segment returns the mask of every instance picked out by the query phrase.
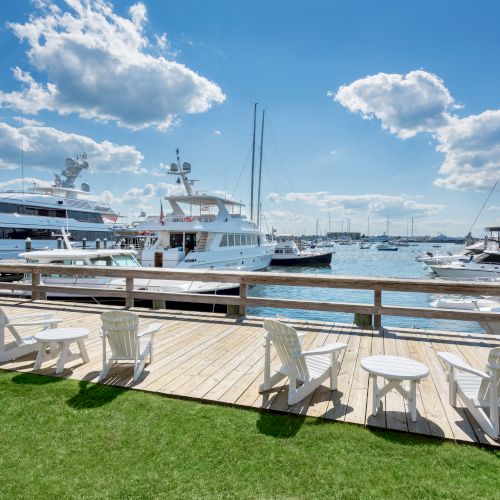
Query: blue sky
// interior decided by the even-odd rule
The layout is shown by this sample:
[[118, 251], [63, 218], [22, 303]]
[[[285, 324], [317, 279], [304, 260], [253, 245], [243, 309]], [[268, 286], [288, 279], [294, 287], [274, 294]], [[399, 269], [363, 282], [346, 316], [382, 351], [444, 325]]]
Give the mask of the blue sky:
[[[269, 225], [288, 232], [313, 231], [317, 217], [322, 228], [340, 229], [342, 220], [350, 219], [351, 229], [365, 231], [369, 214], [372, 233], [382, 233], [389, 215], [392, 233], [404, 234], [412, 216], [418, 233], [465, 234], [500, 172], [500, 66], [500, 32], [496, 25], [500, 12], [497, 2], [393, 2], [238, 2], [224, 1], [140, 2], [59, 1], [5, 2], [0, 13], [0, 188], [12, 188], [19, 184], [21, 143], [25, 150], [25, 178], [47, 180], [62, 167], [64, 157], [86, 150], [93, 170], [84, 176], [94, 192], [130, 219], [142, 209], [156, 214], [160, 197], [176, 189], [162, 165], [173, 161], [176, 147], [180, 147], [183, 160], [191, 161], [199, 189], [226, 192], [248, 203], [253, 101], [267, 112], [264, 155], [263, 208]], [[484, 225], [497, 223], [500, 215], [500, 194], [495, 191], [475, 228], [476, 235]]]

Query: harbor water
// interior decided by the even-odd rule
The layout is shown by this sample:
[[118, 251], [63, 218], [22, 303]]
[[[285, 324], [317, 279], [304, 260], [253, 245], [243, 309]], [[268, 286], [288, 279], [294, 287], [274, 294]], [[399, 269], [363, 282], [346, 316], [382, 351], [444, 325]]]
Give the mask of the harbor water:
[[[421, 243], [416, 246], [400, 247], [398, 251], [377, 251], [375, 244], [369, 249], [360, 249], [358, 245], [336, 245], [332, 248], [335, 252], [330, 266], [322, 267], [270, 267], [268, 272], [295, 272], [303, 274], [324, 274], [329, 275], [410, 278], [427, 278], [432, 279], [435, 275], [421, 263], [416, 261], [415, 257], [427, 251], [434, 253], [456, 253], [462, 251], [463, 247], [451, 244], [443, 244], [441, 248], [435, 248], [430, 244]], [[256, 286], [251, 288], [249, 295], [254, 296], [301, 300], [347, 302], [373, 304], [373, 292], [362, 290], [333, 289], [309, 287], [267, 286]], [[386, 316], [382, 318], [382, 325], [389, 326], [470, 332], [482, 332], [481, 328], [476, 322], [471, 322], [390, 316]], [[250, 308], [249, 314], [265, 316], [285, 315], [289, 317], [313, 320], [353, 323], [353, 313], [330, 313], [321, 311], [263, 308]], [[435, 294], [423, 293], [387, 292], [383, 291], [382, 300], [383, 305], [392, 305], [422, 307], [430, 307], [430, 303], [439, 296]]]

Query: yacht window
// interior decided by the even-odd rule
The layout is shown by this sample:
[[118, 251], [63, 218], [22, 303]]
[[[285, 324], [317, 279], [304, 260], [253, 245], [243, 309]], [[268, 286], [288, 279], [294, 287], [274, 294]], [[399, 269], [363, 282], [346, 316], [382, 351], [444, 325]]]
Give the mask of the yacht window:
[[245, 235], [241, 235], [241, 244], [242, 246], [246, 246], [247, 244], [247, 236]]
[[227, 234], [224, 234], [221, 239], [221, 241], [220, 246], [223, 247], [227, 246], [228, 242]]
[[108, 266], [112, 266], [113, 264], [112, 258], [108, 256], [104, 257], [102, 257], [94, 258], [90, 259], [91, 265], [95, 266], [99, 266], [103, 267]]
[[229, 234], [228, 237], [228, 246], [234, 246], [235, 242], [234, 244], [234, 236], [233, 234]]
[[482, 258], [478, 261], [482, 263], [496, 264], [500, 264], [500, 254], [485, 254], [485, 257]]
[[240, 236], [241, 235], [237, 234], [235, 236], [235, 246], [240, 246], [241, 242], [240, 240]]
[[252, 244], [255, 245], [257, 244], [257, 237], [256, 235], [252, 235]]
[[0, 203], [0, 212], [5, 213], [16, 213], [18, 210], [18, 205], [14, 204], [6, 203]]
[[134, 256], [132, 255], [117, 255], [113, 257], [114, 262], [114, 266], [115, 265], [119, 267], [138, 267], [138, 263]]

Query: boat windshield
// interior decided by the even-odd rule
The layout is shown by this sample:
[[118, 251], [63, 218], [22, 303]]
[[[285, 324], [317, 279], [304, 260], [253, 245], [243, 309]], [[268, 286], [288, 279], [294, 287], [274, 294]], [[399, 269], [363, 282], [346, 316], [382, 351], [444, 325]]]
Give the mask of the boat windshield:
[[132, 255], [115, 255], [117, 256], [113, 256], [114, 263], [113, 265], [120, 267], [140, 267], [138, 262], [134, 256]]

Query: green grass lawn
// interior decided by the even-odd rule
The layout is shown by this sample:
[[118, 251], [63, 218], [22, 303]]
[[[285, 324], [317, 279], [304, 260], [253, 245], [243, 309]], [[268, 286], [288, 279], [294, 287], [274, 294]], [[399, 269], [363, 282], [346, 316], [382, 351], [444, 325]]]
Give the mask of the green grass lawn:
[[430, 498], [497, 498], [500, 490], [500, 452], [387, 431], [375, 431], [353, 425], [258, 412], [172, 399], [152, 394], [69, 380], [0, 371], [0, 498], [200, 498]]

